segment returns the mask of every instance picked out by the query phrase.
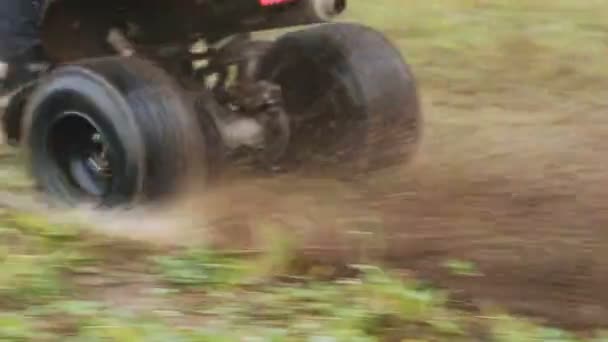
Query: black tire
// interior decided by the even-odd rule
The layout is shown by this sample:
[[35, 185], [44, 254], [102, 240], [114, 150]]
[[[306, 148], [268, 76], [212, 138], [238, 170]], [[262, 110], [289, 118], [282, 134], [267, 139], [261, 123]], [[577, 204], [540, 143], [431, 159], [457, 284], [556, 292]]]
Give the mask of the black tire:
[[[275, 82], [282, 86], [286, 109], [293, 121], [304, 123], [293, 128], [294, 135], [285, 157], [286, 161], [306, 165], [316, 159], [322, 163], [313, 162], [315, 169], [327, 165], [339, 165], [338, 170], [345, 170], [342, 166], [349, 166], [349, 171], [369, 171], [392, 166], [408, 161], [416, 150], [421, 134], [421, 115], [416, 83], [411, 71], [398, 50], [379, 32], [359, 24], [338, 23], [318, 26], [310, 29], [288, 33], [278, 39], [262, 61], [258, 77]], [[315, 119], [304, 119], [313, 115]]]
[[[84, 61], [77, 64], [60, 67], [42, 79], [30, 98], [24, 114], [24, 140], [31, 171], [40, 188], [55, 198], [70, 205], [91, 201], [103, 207], [114, 207], [164, 199], [179, 190], [180, 185], [191, 176], [203, 172], [204, 148], [203, 140], [193, 112], [193, 106], [184, 97], [180, 89], [161, 69], [146, 61], [135, 58], [111, 57]], [[92, 163], [89, 153], [100, 145], [90, 141], [96, 130], [108, 151], [107, 163], [112, 177], [103, 177], [99, 173], [92, 177], [91, 169], [86, 166]], [[95, 190], [87, 185], [98, 185]]]

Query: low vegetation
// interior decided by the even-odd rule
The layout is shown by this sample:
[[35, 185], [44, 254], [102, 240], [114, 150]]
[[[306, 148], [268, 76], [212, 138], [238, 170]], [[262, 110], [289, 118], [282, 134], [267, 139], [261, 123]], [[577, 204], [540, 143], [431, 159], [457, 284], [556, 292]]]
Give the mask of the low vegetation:
[[[162, 251], [136, 242], [113, 241], [73, 227], [59, 227], [31, 214], [4, 212], [2, 216], [0, 266], [0, 339], [13, 341], [311, 341], [582, 341], [563, 331], [540, 327], [489, 308], [476, 312], [464, 312], [452, 307], [446, 293], [402, 274], [367, 265], [349, 265], [353, 275], [329, 280], [318, 276], [314, 270], [298, 277], [279, 274], [260, 276], [258, 260], [219, 255], [201, 248]], [[474, 265], [461, 261], [454, 261], [445, 266], [464, 276], [476, 276]], [[103, 293], [114, 293], [118, 298], [107, 298]]]

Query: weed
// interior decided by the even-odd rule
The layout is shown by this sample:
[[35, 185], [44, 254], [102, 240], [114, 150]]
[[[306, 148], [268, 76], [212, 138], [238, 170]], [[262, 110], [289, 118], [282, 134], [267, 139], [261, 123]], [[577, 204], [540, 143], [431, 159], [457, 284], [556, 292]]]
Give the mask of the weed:
[[194, 248], [186, 251], [178, 255], [170, 256], [159, 256], [153, 257], [159, 271], [165, 280], [175, 285], [190, 287], [199, 287], [204, 286], [233, 284], [241, 279], [244, 269], [244, 263], [227, 258], [223, 258], [200, 248]]

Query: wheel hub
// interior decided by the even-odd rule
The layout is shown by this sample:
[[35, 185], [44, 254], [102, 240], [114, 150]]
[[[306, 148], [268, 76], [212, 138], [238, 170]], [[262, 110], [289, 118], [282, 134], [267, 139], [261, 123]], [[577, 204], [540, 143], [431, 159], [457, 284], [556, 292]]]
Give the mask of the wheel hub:
[[112, 174], [108, 157], [108, 148], [106, 143], [104, 142], [100, 133], [97, 132], [92, 135], [91, 140], [95, 145], [97, 147], [95, 151], [93, 151], [86, 161], [87, 164], [92, 171], [98, 174], [103, 177], [111, 177]]
[[56, 121], [49, 137], [50, 143], [56, 161], [67, 178], [76, 189], [94, 197], [102, 197], [107, 193], [112, 183], [112, 169], [109, 156], [109, 147], [100, 129], [90, 118], [86, 113], [70, 111], [60, 115]]

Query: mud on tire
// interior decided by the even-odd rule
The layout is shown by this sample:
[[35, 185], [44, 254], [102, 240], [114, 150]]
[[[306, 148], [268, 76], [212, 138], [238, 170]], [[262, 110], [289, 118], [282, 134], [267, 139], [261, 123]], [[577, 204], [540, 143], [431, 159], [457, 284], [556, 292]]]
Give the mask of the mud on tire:
[[[41, 190], [62, 201], [74, 204], [91, 200], [101, 206], [111, 207], [164, 198], [178, 190], [183, 181], [203, 171], [204, 144], [192, 111], [193, 107], [183, 96], [177, 85], [160, 69], [149, 62], [137, 58], [110, 57], [84, 61], [79, 63], [60, 67], [43, 79], [31, 95], [24, 114], [24, 141], [31, 171]], [[101, 155], [106, 158], [98, 163], [93, 160]]]
[[286, 161], [306, 165], [315, 160], [315, 167], [338, 165], [343, 172], [343, 166], [348, 166], [348, 170], [369, 171], [395, 165], [409, 160], [416, 150], [421, 134], [421, 115], [415, 80], [410, 69], [397, 49], [380, 33], [363, 25], [339, 23], [325, 25], [286, 34], [278, 39], [261, 63], [259, 77], [276, 82], [282, 86], [287, 111], [295, 124], [293, 140], [286, 154]]

